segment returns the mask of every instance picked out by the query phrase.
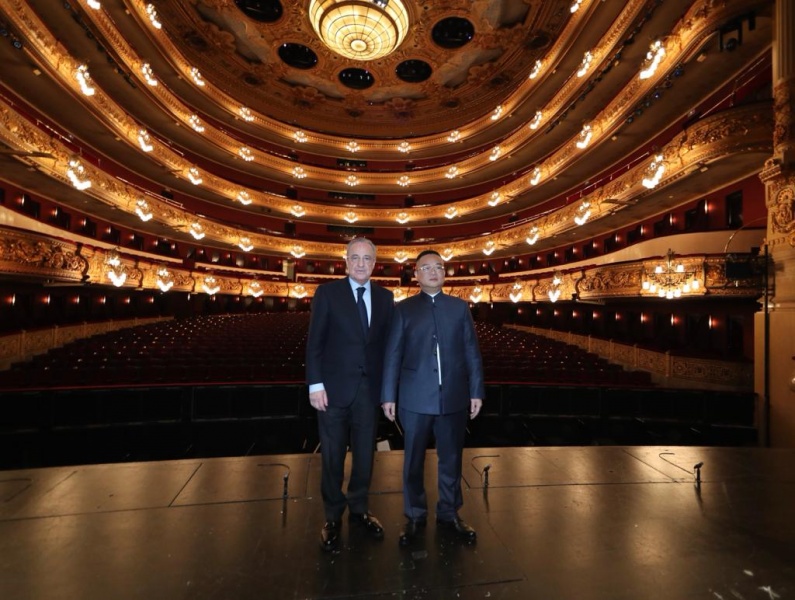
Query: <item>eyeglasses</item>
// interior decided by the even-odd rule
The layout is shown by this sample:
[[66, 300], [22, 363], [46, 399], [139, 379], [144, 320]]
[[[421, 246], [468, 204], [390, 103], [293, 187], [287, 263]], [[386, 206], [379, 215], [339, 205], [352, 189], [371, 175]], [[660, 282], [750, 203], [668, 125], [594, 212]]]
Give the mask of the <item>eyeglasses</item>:
[[425, 265], [418, 267], [418, 271], [425, 273], [435, 270], [439, 272], [444, 272], [445, 270], [444, 265]]

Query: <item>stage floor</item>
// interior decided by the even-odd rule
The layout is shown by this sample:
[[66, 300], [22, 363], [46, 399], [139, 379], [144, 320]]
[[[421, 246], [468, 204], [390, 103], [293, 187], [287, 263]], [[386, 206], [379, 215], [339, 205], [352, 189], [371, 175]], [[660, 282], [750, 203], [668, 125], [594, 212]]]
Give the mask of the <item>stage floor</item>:
[[[430, 523], [422, 538], [406, 549], [396, 542], [403, 523], [401, 489], [402, 451], [377, 452], [370, 509], [387, 528], [384, 541], [373, 541], [345, 522], [341, 551], [326, 555], [317, 546], [324, 515], [319, 492], [320, 461], [317, 455], [274, 455], [0, 471], [0, 600], [243, 599], [365, 598], [370, 599], [586, 599], [611, 600], [762, 599], [795, 598], [795, 450], [682, 447], [548, 447], [532, 448], [466, 449], [464, 459], [464, 505], [460, 515], [478, 531], [477, 545], [465, 546]], [[429, 450], [426, 476], [431, 507], [436, 499], [435, 455]], [[700, 486], [693, 467], [702, 462]]]

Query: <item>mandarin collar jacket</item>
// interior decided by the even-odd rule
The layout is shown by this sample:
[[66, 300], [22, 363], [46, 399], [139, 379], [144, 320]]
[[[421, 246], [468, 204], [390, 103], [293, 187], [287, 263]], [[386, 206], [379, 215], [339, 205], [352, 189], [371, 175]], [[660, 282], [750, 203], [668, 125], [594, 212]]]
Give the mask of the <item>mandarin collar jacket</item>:
[[[481, 357], [473, 320], [467, 302], [440, 292], [434, 298], [422, 292], [397, 304], [386, 346], [382, 402], [397, 402], [400, 408], [424, 414], [447, 414], [467, 409], [472, 398], [484, 398], [484, 381]], [[439, 368], [441, 364], [441, 386], [439, 382]]]

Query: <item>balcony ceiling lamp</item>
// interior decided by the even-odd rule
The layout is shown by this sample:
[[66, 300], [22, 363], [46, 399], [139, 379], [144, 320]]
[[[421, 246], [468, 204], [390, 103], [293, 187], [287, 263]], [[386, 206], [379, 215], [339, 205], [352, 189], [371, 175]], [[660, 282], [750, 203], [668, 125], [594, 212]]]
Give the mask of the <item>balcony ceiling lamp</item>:
[[151, 137], [146, 129], [141, 128], [143, 129], [139, 129], [138, 136], [138, 140], [141, 150], [147, 153], [153, 151], [154, 147], [151, 142]]
[[195, 185], [200, 185], [203, 181], [200, 171], [197, 167], [189, 167], [187, 178]]
[[550, 302], [555, 303], [560, 297], [562, 292], [561, 287], [563, 282], [563, 278], [559, 273], [555, 272], [553, 276], [547, 292]]
[[238, 113], [243, 120], [247, 122], [251, 122], [254, 120], [254, 116], [252, 112], [248, 107], [244, 106], [240, 106]]
[[153, 218], [153, 214], [148, 203], [143, 197], [137, 199], [136, 205], [135, 212], [138, 216], [143, 222], [147, 222]]
[[147, 4], [145, 9], [148, 16], [151, 24], [155, 29], [159, 30], [162, 28], [162, 24], [160, 23], [158, 15], [156, 9], [152, 3]]
[[591, 215], [590, 202], [584, 200], [580, 205], [576, 211], [574, 218], [575, 223], [579, 226], [583, 225], [587, 222]]
[[238, 247], [245, 252], [250, 252], [254, 247], [249, 237], [244, 236], [239, 239], [238, 243]]
[[121, 287], [125, 282], [127, 278], [127, 275], [125, 267], [122, 262], [119, 254], [117, 250], [111, 250], [106, 257], [107, 275], [115, 287]]
[[533, 130], [537, 129], [543, 117], [543, 114], [541, 110], [538, 110], [529, 124], [529, 129]]
[[521, 301], [523, 297], [523, 285], [517, 281], [513, 286], [511, 292], [509, 293], [509, 297], [513, 303], [517, 303]]
[[385, 57], [395, 50], [404, 40], [409, 28], [409, 16], [406, 8], [401, 0], [311, 0], [308, 11], [309, 18], [314, 30], [324, 44], [332, 51], [346, 58], [361, 61], [371, 61]]
[[156, 283], [159, 289], [164, 293], [169, 291], [173, 287], [174, 283], [174, 279], [172, 274], [165, 266], [158, 268], [156, 275]]
[[543, 64], [541, 60], [536, 60], [535, 64], [534, 64], [533, 68], [529, 74], [528, 78], [532, 80], [536, 78], [540, 72]]
[[264, 294], [264, 289], [263, 291], [261, 284], [255, 280], [250, 283], [248, 287], [250, 295], [255, 298], [258, 298]]
[[659, 183], [666, 170], [662, 154], [658, 154], [653, 157], [651, 164], [647, 168], [646, 176], [642, 179], [642, 185], [648, 189], [654, 189]]
[[193, 222], [190, 226], [188, 231], [194, 239], [199, 240], [203, 239], [206, 235], [202, 226], [199, 222]]
[[69, 161], [66, 173], [70, 181], [75, 188], [81, 191], [88, 189], [92, 184], [85, 167], [80, 159], [76, 156], [72, 156]]
[[221, 289], [215, 277], [211, 276], [206, 276], [203, 281], [202, 288], [204, 292], [211, 296], [215, 295]]
[[83, 64], [78, 67], [75, 77], [79, 84], [83, 94], [87, 96], [91, 96], [95, 94], [96, 89], [91, 84], [91, 77], [89, 73], [87, 65]]
[[141, 67], [141, 72], [148, 85], [151, 87], [155, 87], [159, 84], [154, 74], [153, 69], [149, 63], [144, 63]]
[[293, 298], [301, 299], [307, 296], [308, 292], [303, 284], [294, 285], [290, 291], [290, 296], [295, 297]]

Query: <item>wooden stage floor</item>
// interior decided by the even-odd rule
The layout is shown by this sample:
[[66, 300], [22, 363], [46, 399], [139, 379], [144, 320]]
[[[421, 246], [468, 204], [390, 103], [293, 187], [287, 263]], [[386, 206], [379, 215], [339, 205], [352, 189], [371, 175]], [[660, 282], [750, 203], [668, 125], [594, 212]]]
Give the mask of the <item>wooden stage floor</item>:
[[[761, 599], [795, 598], [795, 449], [668, 447], [539, 447], [533, 448], [465, 449], [465, 505], [460, 515], [479, 531], [477, 545], [462, 545], [431, 523], [412, 547], [400, 548], [397, 541], [403, 521], [401, 491], [402, 451], [378, 452], [370, 508], [386, 527], [386, 539], [378, 543], [344, 523], [342, 550], [327, 555], [317, 547], [323, 514], [319, 493], [319, 455], [274, 455], [0, 471], [0, 600], [238, 599], [577, 599], [614, 600]], [[435, 455], [428, 451], [429, 501], [435, 502]], [[697, 486], [694, 467], [703, 462]]]

